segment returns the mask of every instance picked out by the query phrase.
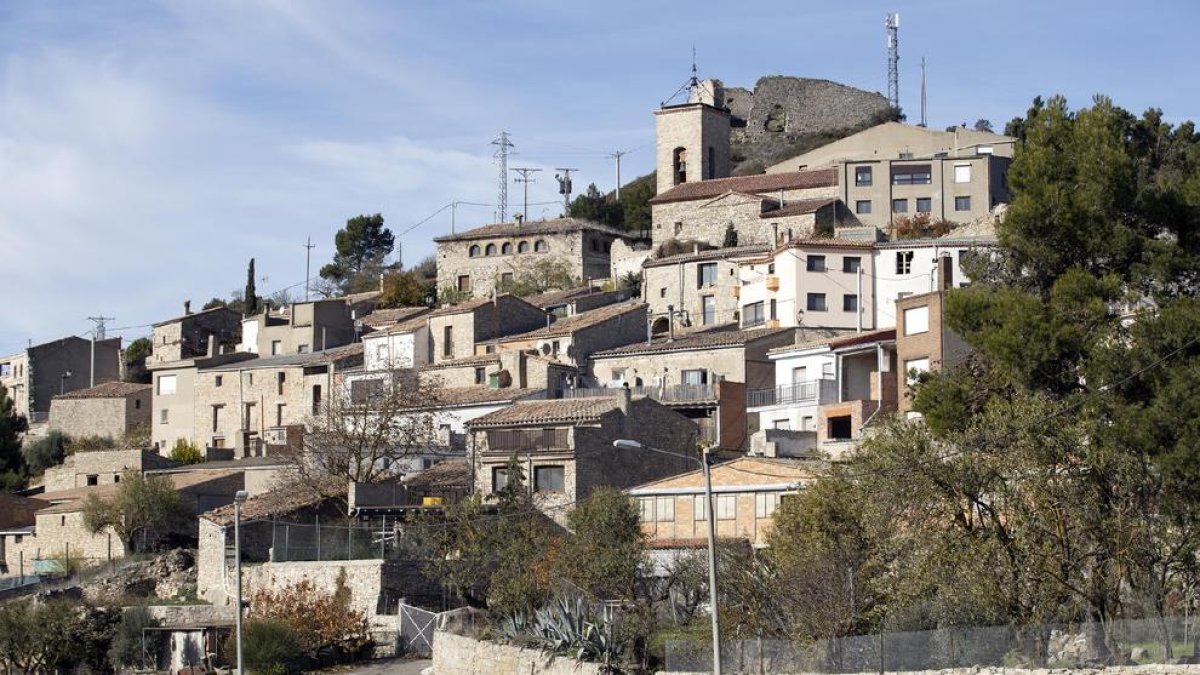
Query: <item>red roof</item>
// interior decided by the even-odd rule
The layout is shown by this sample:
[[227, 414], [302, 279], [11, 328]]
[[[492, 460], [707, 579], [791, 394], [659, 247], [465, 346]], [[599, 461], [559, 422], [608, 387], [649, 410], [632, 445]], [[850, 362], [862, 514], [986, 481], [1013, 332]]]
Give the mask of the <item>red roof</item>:
[[682, 183], [651, 199], [650, 204], [656, 204], [710, 198], [730, 192], [739, 192], [757, 194], [790, 190], [811, 189], [838, 185], [838, 173], [836, 168], [823, 169], [734, 177]]

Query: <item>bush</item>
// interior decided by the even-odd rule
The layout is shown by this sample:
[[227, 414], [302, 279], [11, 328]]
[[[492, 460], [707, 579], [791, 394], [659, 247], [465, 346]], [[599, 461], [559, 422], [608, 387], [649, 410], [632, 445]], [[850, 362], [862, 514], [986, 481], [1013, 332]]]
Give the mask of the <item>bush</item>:
[[44, 437], [22, 444], [21, 452], [30, 473], [34, 475], [39, 475], [49, 468], [62, 463], [68, 453], [69, 437], [58, 431], [52, 431]]
[[137, 668], [156, 667], [160, 654], [160, 643], [156, 640], [144, 643], [143, 636], [144, 629], [157, 627], [161, 623], [144, 607], [130, 607], [125, 610], [115, 631], [109, 651], [109, 660], [114, 668], [119, 669], [133, 667]]
[[170, 454], [170, 459], [186, 465], [199, 463], [204, 461], [204, 455], [198, 447], [186, 439], [181, 438], [176, 440]]
[[[304, 664], [300, 639], [295, 629], [282, 621], [266, 619], [249, 618], [245, 623], [243, 629], [244, 636], [243, 651], [244, 666], [250, 671], [262, 675], [273, 675], [295, 672], [301, 669]], [[236, 635], [231, 635], [227, 644], [226, 651], [232, 661], [236, 652]]]

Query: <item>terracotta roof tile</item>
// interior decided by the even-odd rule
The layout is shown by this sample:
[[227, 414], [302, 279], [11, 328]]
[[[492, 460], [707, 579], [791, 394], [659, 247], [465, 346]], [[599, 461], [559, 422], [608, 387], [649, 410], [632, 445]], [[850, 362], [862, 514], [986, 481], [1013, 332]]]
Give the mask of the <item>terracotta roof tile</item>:
[[838, 198], [826, 198], [824, 199], [810, 199], [788, 202], [782, 208], [766, 211], [760, 214], [760, 218], [765, 219], [785, 217], [815, 213], [820, 209], [838, 202]]
[[486, 385], [478, 385], [463, 387], [446, 387], [437, 389], [432, 395], [432, 399], [427, 407], [433, 409], [449, 407], [474, 405], [488, 403], [501, 403], [545, 395], [545, 391], [540, 389], [504, 388], [493, 388]]
[[549, 326], [525, 333], [503, 338], [499, 342], [508, 342], [520, 340], [526, 340], [541, 337], [552, 337], [572, 334], [577, 331], [593, 327], [627, 314], [645, 310], [647, 304], [636, 301], [632, 301], [624, 303], [609, 305], [573, 315], [556, 321]]
[[712, 260], [721, 260], [738, 257], [769, 253], [770, 249], [768, 245], [753, 244], [741, 246], [704, 250], [697, 252], [690, 252], [654, 259], [647, 259], [643, 264], [643, 268], [672, 265], [689, 262]]
[[687, 201], [716, 197], [727, 192], [761, 193], [837, 186], [838, 182], [838, 173], [836, 168], [746, 176], [707, 180], [680, 184], [651, 199], [651, 204]]
[[500, 363], [500, 358], [498, 354], [485, 354], [438, 362], [426, 365], [421, 368], [422, 371], [438, 370], [442, 369], [462, 367], [467, 367]]
[[151, 384], [130, 383], [114, 381], [105, 383], [89, 388], [54, 396], [53, 399], [93, 399], [122, 398], [152, 389]]
[[470, 467], [466, 459], [447, 459], [439, 462], [404, 481], [403, 484], [412, 487], [470, 487]]
[[[285, 485], [251, 497], [242, 504], [242, 523], [250, 521], [285, 515], [298, 510], [320, 504], [326, 499], [314, 490], [301, 490]], [[235, 517], [235, 504], [229, 504], [204, 513], [201, 517], [219, 525], [233, 525]]]
[[558, 218], [549, 220], [502, 223], [486, 225], [462, 232], [434, 238], [434, 242], [441, 242], [508, 237], [516, 237], [568, 233], [586, 230], [601, 232], [624, 238], [632, 238], [629, 233], [590, 221], [572, 218]]
[[649, 344], [643, 342], [594, 353], [591, 358], [596, 359], [615, 356], [720, 348], [725, 347], [740, 347], [754, 340], [777, 335], [796, 330], [792, 328], [770, 328], [762, 327], [742, 329], [736, 324], [728, 324], [710, 329], [699, 331], [676, 337], [673, 341], [667, 338], [659, 337]]
[[616, 398], [595, 398], [565, 399], [528, 401], [519, 401], [503, 409], [480, 417], [467, 423], [469, 428], [480, 428], [537, 424], [568, 424], [598, 421], [601, 416], [619, 407]]
[[429, 308], [423, 307], [398, 307], [400, 308], [379, 309], [362, 318], [362, 323], [376, 330], [382, 330], [430, 312]]

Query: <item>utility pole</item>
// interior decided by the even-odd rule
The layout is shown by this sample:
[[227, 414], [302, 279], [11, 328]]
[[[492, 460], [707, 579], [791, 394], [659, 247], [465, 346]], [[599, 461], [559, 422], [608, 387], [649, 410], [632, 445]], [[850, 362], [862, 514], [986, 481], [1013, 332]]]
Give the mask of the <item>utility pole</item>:
[[616, 185], [615, 190], [615, 198], [618, 203], [620, 199], [621, 179], [621, 157], [626, 154], [628, 154], [628, 151], [615, 151], [607, 157], [613, 158], [615, 162]]
[[528, 220], [528, 214], [527, 210], [528, 204], [528, 185], [533, 182], [536, 182], [534, 178], [530, 178], [530, 174], [541, 171], [539, 168], [534, 168], [521, 167], [511, 169], [520, 174], [521, 178], [515, 178], [513, 182], [524, 183], [524, 204], [522, 216], [526, 220]]
[[316, 246], [311, 243], [311, 236], [309, 236], [304, 246], [306, 249], [306, 267], [305, 290], [305, 300], [307, 303], [310, 299], [310, 273], [311, 251]]
[[498, 217], [497, 222], [506, 222], [508, 209], [507, 202], [507, 184], [508, 158], [511, 150], [514, 146], [509, 139], [509, 132], [501, 131], [497, 139], [493, 140], [491, 144], [497, 146], [494, 156], [499, 165], [498, 182], [498, 194], [497, 203]]
[[559, 184], [559, 194], [564, 196], [564, 216], [569, 213], [572, 190], [571, 172], [580, 170], [576, 168], [556, 168], [556, 171], [561, 171], [562, 175], [556, 174], [555, 177]]
[[920, 122], [921, 127], [927, 127], [927, 101], [926, 78], [926, 61], [924, 56], [921, 60], [921, 99]]
[[91, 349], [91, 362], [89, 380], [89, 386], [95, 386], [95, 350], [97, 340], [104, 340], [106, 336], [105, 329], [106, 322], [115, 320], [115, 317], [109, 317], [100, 316], [96, 317], [88, 317], [88, 320], [93, 321], [96, 325], [92, 332]]
[[888, 97], [890, 105], [898, 111], [900, 107], [898, 78], [898, 39], [899, 17], [898, 13], [887, 14], [885, 24], [887, 35], [888, 65]]

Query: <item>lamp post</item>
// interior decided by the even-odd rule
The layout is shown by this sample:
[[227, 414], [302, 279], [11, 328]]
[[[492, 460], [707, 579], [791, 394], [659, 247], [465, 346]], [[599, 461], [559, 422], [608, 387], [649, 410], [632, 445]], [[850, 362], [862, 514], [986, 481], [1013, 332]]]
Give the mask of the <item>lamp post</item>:
[[60, 395], [65, 394], [65, 380], [72, 376], [72, 372], [69, 370], [65, 370], [60, 377]]
[[234, 494], [235, 516], [235, 558], [236, 580], [236, 599], [237, 605], [235, 618], [237, 675], [244, 675], [243, 664], [243, 607], [240, 538], [241, 510], [243, 503], [248, 499], [248, 491], [240, 490]]
[[717, 585], [717, 573], [715, 539], [715, 515], [713, 505], [713, 494], [708, 450], [704, 447], [702, 458], [698, 458], [652, 447], [630, 439], [618, 439], [613, 442], [614, 448], [625, 449], [644, 450], [697, 461], [701, 466], [705, 484], [705, 512], [707, 523], [708, 567], [713, 659], [713, 673], [721, 675], [721, 656]]

